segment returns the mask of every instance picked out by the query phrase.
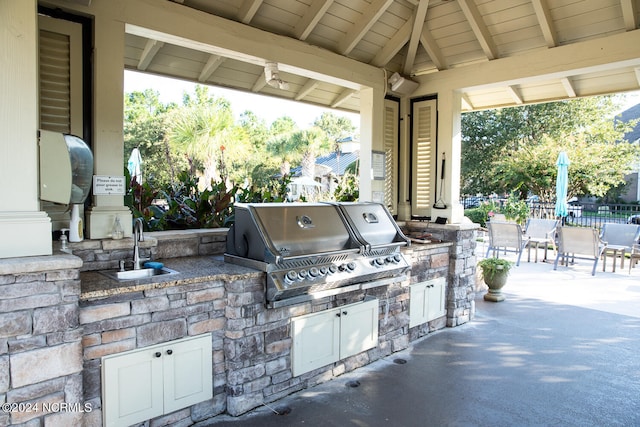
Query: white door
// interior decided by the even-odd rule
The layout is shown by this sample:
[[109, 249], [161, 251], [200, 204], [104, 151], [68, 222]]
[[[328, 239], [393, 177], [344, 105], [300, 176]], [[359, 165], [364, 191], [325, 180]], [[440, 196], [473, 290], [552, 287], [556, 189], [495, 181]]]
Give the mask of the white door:
[[115, 356], [103, 357], [102, 399], [102, 406], [106, 427], [129, 426], [135, 423], [150, 419], [163, 414], [163, 382], [162, 355], [160, 347], [151, 347], [147, 349], [134, 351]]
[[340, 354], [339, 348], [340, 344], [340, 323], [339, 310], [331, 310], [326, 312], [305, 316], [292, 320], [292, 338], [293, 342], [292, 357], [292, 366], [293, 376], [297, 376], [301, 374], [337, 361]]
[[163, 347], [162, 352], [164, 375], [164, 413], [169, 413], [211, 398], [213, 394], [212, 363], [212, 341], [211, 334], [200, 337], [185, 340]]
[[348, 357], [377, 346], [378, 338], [378, 316], [379, 308], [377, 299], [372, 300], [346, 307], [340, 310], [341, 319], [340, 354], [340, 359]]

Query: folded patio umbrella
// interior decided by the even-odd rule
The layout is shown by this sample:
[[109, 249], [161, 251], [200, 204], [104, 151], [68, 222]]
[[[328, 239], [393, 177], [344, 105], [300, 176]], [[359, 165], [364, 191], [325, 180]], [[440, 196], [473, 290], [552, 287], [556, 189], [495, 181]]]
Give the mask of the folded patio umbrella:
[[568, 189], [568, 167], [570, 162], [566, 153], [564, 151], [560, 152], [556, 163], [557, 167], [556, 192], [556, 196], [555, 213], [556, 217], [566, 217], [568, 213], [567, 195]]

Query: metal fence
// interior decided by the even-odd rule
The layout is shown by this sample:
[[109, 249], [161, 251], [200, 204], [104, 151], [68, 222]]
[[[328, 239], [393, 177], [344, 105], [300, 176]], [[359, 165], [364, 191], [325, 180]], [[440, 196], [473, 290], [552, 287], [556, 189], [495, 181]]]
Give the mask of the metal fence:
[[[569, 205], [569, 215], [564, 220], [567, 225], [571, 225], [596, 228], [601, 230], [603, 223], [633, 223], [640, 224], [640, 205], [636, 204], [611, 204], [583, 203], [577, 204], [573, 203]], [[555, 203], [528, 202], [531, 218], [555, 218]], [[464, 198], [459, 201], [466, 209], [479, 206], [477, 198]]]

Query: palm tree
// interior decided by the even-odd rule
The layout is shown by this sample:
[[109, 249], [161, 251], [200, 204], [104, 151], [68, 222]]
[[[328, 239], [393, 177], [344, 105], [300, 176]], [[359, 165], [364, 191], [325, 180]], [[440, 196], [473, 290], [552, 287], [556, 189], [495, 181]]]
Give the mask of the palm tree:
[[320, 154], [325, 153], [331, 149], [331, 144], [329, 139], [324, 131], [316, 126], [309, 129], [296, 132], [292, 134], [290, 143], [292, 147], [296, 152], [301, 153], [302, 158], [301, 161], [302, 175], [314, 179], [314, 173], [316, 157]]

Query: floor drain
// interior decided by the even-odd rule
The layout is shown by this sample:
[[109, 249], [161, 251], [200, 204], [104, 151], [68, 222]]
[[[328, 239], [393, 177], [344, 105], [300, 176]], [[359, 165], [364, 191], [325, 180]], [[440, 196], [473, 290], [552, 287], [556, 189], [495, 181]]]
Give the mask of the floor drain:
[[397, 364], [405, 364], [408, 362], [404, 359], [400, 358], [395, 358], [393, 362]]
[[289, 407], [287, 406], [279, 406], [275, 408], [274, 413], [277, 415], [288, 415], [293, 410]]
[[361, 383], [359, 381], [355, 380], [351, 381], [349, 381], [345, 384], [349, 387], [354, 388], [359, 387]]

